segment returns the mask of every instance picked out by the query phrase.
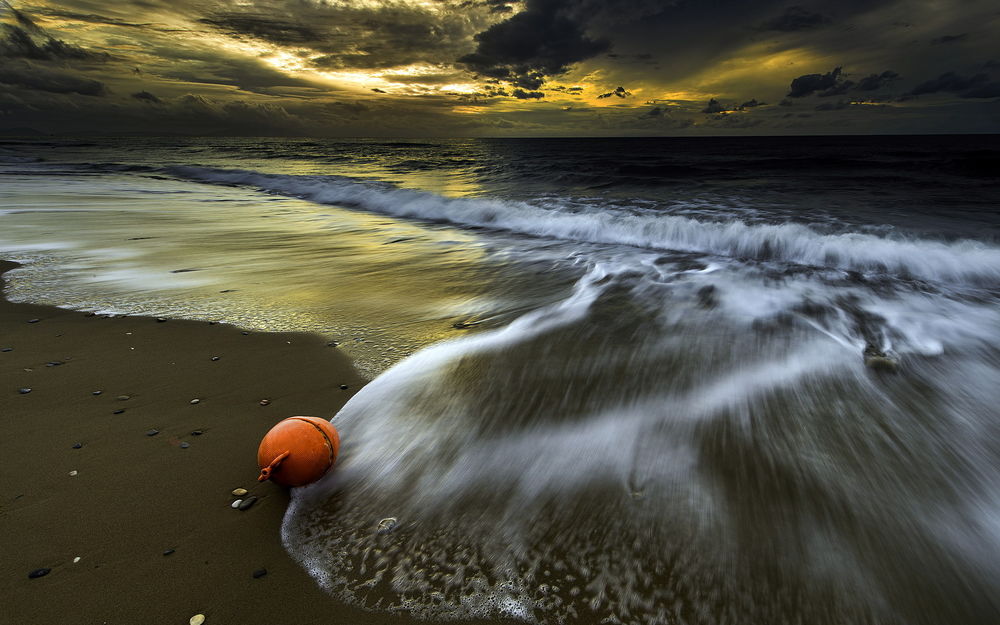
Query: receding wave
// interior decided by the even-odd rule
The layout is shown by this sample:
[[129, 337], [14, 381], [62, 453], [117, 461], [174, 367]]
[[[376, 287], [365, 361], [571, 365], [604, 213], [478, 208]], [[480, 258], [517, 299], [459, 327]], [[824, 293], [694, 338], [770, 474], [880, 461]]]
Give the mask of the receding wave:
[[704, 253], [751, 260], [770, 260], [864, 272], [888, 273], [912, 278], [937, 281], [990, 282], [1000, 279], [1000, 248], [972, 240], [949, 242], [912, 238], [892, 238], [854, 232], [826, 234], [800, 224], [749, 224], [741, 220], [707, 221], [681, 216], [649, 212], [634, 214], [596, 204], [588, 211], [581, 211], [579, 203], [568, 206], [552, 200], [541, 203], [482, 198], [448, 198], [427, 192], [394, 187], [387, 184], [333, 176], [272, 175], [249, 171], [182, 166], [167, 168], [170, 174], [207, 183], [246, 185], [271, 193], [295, 196], [320, 203], [347, 206], [395, 216], [515, 232], [528, 235], [599, 244], [620, 244], [646, 248]]

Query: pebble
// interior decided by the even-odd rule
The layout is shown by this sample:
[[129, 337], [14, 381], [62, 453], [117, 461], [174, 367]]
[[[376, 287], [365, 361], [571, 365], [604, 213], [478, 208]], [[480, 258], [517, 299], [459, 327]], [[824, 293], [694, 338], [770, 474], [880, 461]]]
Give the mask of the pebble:
[[345, 384], [342, 384], [338, 387], [342, 390], [346, 390], [350, 387], [349, 386]]
[[77, 556], [76, 558], [75, 556], [72, 562], [75, 564], [75, 563], [79, 563], [81, 559], [81, 557]]
[[117, 400], [122, 401], [126, 401], [132, 398], [128, 395], [120, 395], [116, 397]]
[[251, 506], [252, 507], [257, 500], [257, 496], [251, 496], [241, 501], [243, 502], [238, 505], [238, 509], [242, 511], [248, 510]]
[[243, 500], [241, 499], [237, 499], [231, 503], [231, 507], [235, 509], [236, 509], [241, 505]]
[[393, 531], [396, 527], [398, 523], [398, 519], [394, 517], [383, 518], [378, 524], [377, 529], [377, 534], [387, 534]]
[[97, 390], [92, 392], [92, 395], [97, 396], [101, 395], [103, 391], [99, 390]]
[[158, 435], [159, 431], [155, 429], [151, 429], [146, 432], [147, 437], [148, 436], [153, 436]]
[[9, 352], [13, 351], [13, 348], [7, 347], [0, 349], [0, 352]]
[[220, 360], [220, 357], [218, 356], [213, 356], [212, 358], [211, 356], [211, 361], [216, 361]]
[[27, 323], [32, 323], [30, 324], [37, 323], [41, 320], [37, 318], [33, 319], [29, 319]]
[[197, 436], [199, 436], [203, 434], [204, 432], [201, 430], [195, 430], [190, 432], [190, 435]]
[[268, 399], [263, 399], [259, 401], [259, 405], [264, 406], [266, 406], [270, 404], [272, 402]]
[[189, 621], [189, 625], [202, 625], [206, 619], [205, 615], [201, 614], [197, 614], [192, 616]]
[[155, 320], [159, 323], [162, 323], [167, 321], [167, 319], [165, 318], [158, 318]]
[[28, 575], [28, 579], [34, 579], [42, 577], [46, 575], [51, 572], [51, 568], [40, 568], [30, 572]]
[[245, 496], [248, 492], [247, 489], [243, 488], [237, 488], [232, 491], [232, 495], [236, 497], [241, 497]]
[[113, 414], [121, 414], [125, 412], [125, 409], [118, 409], [114, 411], [113, 410]]
[[189, 403], [193, 405], [196, 404], [200, 403], [200, 399], [196, 398], [191, 400], [190, 401]]
[[71, 476], [75, 476], [78, 475], [78, 471], [77, 470], [73, 470], [69, 472], [70, 477]]
[[876, 371], [894, 373], [898, 371], [899, 367], [898, 361], [890, 357], [878, 355], [866, 358], [865, 361], [865, 365], [871, 369]]
[[175, 551], [175, 550], [171, 548], [164, 550], [162, 556], [168, 556], [176, 552]]
[[244, 331], [240, 334], [244, 335], [248, 335], [251, 333], [247, 331]]
[[252, 576], [254, 579], [258, 579], [266, 575], [267, 575], [267, 570], [263, 568], [253, 571]]
[[30, 388], [21, 388], [17, 391], [21, 394], [27, 394], [31, 392], [33, 390]]
[[190, 447], [190, 444], [186, 442], [181, 442], [179, 446], [183, 449], [186, 449]]
[[329, 342], [327, 344], [328, 347], [335, 347], [339, 344], [337, 342], [333, 341]]
[[51, 362], [47, 362], [46, 366], [51, 367], [59, 366], [63, 364], [65, 364], [61, 361], [49, 361]]
[[82, 443], [77, 443], [72, 446], [73, 449], [79, 449], [83, 447]]

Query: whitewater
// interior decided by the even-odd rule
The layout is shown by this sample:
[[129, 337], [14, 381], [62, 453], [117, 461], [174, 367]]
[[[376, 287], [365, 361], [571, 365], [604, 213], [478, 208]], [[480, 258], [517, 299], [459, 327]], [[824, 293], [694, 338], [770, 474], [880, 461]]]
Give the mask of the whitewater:
[[[281, 531], [286, 550], [334, 597], [385, 615], [406, 614], [434, 620], [497, 618], [541, 624], [991, 624], [1000, 620], [1000, 187], [980, 164], [1000, 154], [993, 138], [902, 137], [690, 142], [609, 140], [433, 141], [218, 139], [5, 144], [0, 170], [0, 254], [28, 264], [11, 278], [10, 298], [82, 309], [221, 320], [263, 330], [307, 330], [326, 335], [372, 379], [333, 419], [344, 440], [338, 468], [319, 483], [295, 491]], [[397, 519], [391, 532], [377, 531], [385, 518]]]

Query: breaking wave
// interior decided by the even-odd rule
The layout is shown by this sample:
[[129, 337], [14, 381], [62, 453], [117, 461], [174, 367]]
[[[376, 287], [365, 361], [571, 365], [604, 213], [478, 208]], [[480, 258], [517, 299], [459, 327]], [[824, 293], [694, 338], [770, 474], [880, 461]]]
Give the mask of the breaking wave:
[[759, 261], [775, 261], [869, 273], [893, 274], [900, 277], [936, 281], [987, 283], [1000, 279], [1000, 247], [969, 240], [949, 242], [917, 238], [887, 237], [855, 232], [823, 233], [804, 225], [791, 223], [748, 223], [742, 220], [708, 221], [651, 210], [631, 211], [593, 204], [583, 210], [578, 202], [571, 204], [553, 200], [532, 202], [483, 198], [450, 198], [427, 192], [396, 187], [387, 184], [334, 176], [308, 176], [265, 174], [253, 171], [179, 166], [166, 169], [171, 175], [206, 183], [252, 186], [266, 192], [297, 197], [324, 204], [340, 205], [394, 216], [587, 243], [625, 245], [658, 250], [694, 252]]

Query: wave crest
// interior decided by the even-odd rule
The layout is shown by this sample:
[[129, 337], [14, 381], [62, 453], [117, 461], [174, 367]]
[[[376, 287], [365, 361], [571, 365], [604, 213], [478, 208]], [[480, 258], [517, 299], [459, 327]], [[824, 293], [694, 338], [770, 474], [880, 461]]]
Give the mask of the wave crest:
[[855, 232], [824, 234], [800, 223], [750, 224], [738, 219], [711, 221], [669, 214], [631, 213], [593, 203], [590, 210], [581, 211], [579, 202], [571, 206], [551, 200], [537, 203], [489, 198], [449, 198], [428, 192], [394, 187], [387, 184], [333, 176], [308, 176], [265, 174], [253, 171], [179, 166], [167, 169], [171, 175], [206, 183], [253, 186], [265, 192], [298, 197], [319, 203], [351, 207], [399, 217], [498, 230], [585, 243], [626, 245], [650, 249], [692, 252], [759, 261], [771, 260], [851, 271], [892, 274], [904, 277], [935, 281], [990, 283], [1000, 280], [1000, 248], [973, 240], [948, 242], [917, 238], [887, 237]]

